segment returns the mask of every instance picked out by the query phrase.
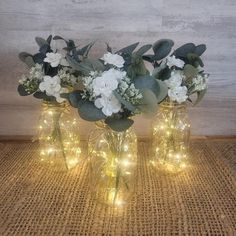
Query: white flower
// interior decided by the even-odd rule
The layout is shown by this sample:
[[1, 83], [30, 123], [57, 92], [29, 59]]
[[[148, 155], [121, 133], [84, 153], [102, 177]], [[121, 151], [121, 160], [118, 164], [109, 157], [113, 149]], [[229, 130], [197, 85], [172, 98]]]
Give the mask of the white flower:
[[165, 80], [165, 82], [169, 88], [173, 89], [173, 88], [181, 86], [183, 78], [183, 74], [182, 71], [175, 70], [171, 72], [171, 77], [167, 80]]
[[60, 93], [65, 92], [65, 89], [63, 88], [61, 88], [60, 82], [60, 78], [57, 76], [52, 77], [50, 76], [45, 76], [44, 75], [43, 80], [39, 85], [39, 89], [43, 92], [45, 91], [47, 96], [54, 96], [59, 103], [64, 102], [62, 101], [66, 100], [60, 97]]
[[200, 75], [196, 75], [198, 76], [195, 78], [193, 78], [193, 83], [195, 86], [195, 90], [197, 91], [201, 91], [206, 89], [207, 88], [207, 84], [206, 83], [208, 79], [208, 75], [206, 74], [202, 75], [204, 76]]
[[108, 97], [103, 95], [95, 100], [95, 103], [94, 103], [97, 108], [102, 109], [102, 111], [106, 116], [110, 116], [114, 113], [116, 113], [120, 111], [121, 109], [121, 104], [117, 98], [112, 94]]
[[185, 102], [187, 99], [188, 98], [187, 93], [187, 87], [185, 86], [178, 86], [180, 87], [176, 87], [172, 89], [169, 89], [168, 91], [168, 95], [172, 101], [177, 101], [179, 103]]
[[105, 54], [104, 55], [101, 59], [103, 60], [105, 65], [108, 64], [110, 64], [116, 66], [118, 68], [122, 68], [125, 62], [122, 56], [121, 56], [117, 54], [113, 54], [109, 52]]
[[175, 66], [179, 68], [183, 68], [185, 63], [185, 62], [180, 59], [177, 59], [174, 55], [172, 56], [167, 57], [166, 62], [167, 66], [170, 68], [173, 66]]
[[51, 66], [52, 67], [57, 67], [60, 63], [62, 59], [62, 55], [58, 53], [56, 53], [50, 52], [52, 53], [47, 53], [46, 56], [46, 58], [44, 58], [44, 62], [48, 62]]
[[103, 72], [101, 76], [95, 78], [92, 83], [94, 94], [96, 96], [103, 95], [109, 97], [115, 89], [117, 89], [119, 82], [123, 79], [126, 74], [126, 72], [123, 72], [112, 68], [110, 70]]

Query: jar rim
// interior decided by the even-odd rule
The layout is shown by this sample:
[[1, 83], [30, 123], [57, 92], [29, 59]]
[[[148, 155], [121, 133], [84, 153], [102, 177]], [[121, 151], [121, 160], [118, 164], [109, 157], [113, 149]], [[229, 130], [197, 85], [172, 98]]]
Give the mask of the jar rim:
[[186, 102], [180, 103], [173, 101], [165, 101], [160, 103], [160, 107], [167, 108], [175, 108], [173, 107], [178, 108], [185, 108], [186, 106]]
[[68, 105], [70, 104], [66, 101], [65, 101], [61, 103], [60, 103], [53, 101], [45, 101], [45, 99], [42, 103], [42, 106], [45, 107], [57, 107], [62, 108], [70, 106]]

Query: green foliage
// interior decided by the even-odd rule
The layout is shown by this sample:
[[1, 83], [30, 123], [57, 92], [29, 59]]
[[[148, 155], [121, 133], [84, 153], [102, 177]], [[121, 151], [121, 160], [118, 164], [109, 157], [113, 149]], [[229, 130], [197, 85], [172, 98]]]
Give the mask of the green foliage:
[[27, 96], [31, 94], [33, 94], [28, 92], [27, 92], [24, 87], [24, 86], [20, 84], [20, 86], [19, 84], [17, 90], [21, 97], [22, 96]]
[[136, 53], [133, 53], [131, 58], [131, 62], [127, 69], [127, 75], [132, 79], [138, 76], [142, 76], [150, 74], [149, 73], [149, 72], [145, 66], [144, 62], [141, 56]]
[[200, 91], [197, 92], [197, 98], [195, 102], [194, 101], [194, 106], [198, 104], [203, 98], [205, 95], [207, 91], [207, 89]]
[[69, 102], [72, 107], [77, 108], [81, 106], [83, 102], [82, 97], [82, 91], [76, 90], [70, 93], [66, 94], [66, 97], [64, 98], [67, 98]]
[[85, 59], [81, 62], [80, 63], [78, 62], [74, 59], [71, 56], [67, 55], [67, 60], [71, 67], [75, 70], [81, 72], [85, 75], [90, 75], [88, 74], [92, 71], [104, 71], [104, 66], [100, 60], [91, 58], [87, 58]]
[[83, 100], [85, 101], [81, 101], [83, 102], [78, 103], [78, 112], [81, 118], [88, 121], [96, 121], [101, 120], [106, 118], [106, 117], [103, 113], [101, 109], [99, 109], [95, 106], [93, 102]]
[[169, 79], [171, 74], [171, 69], [168, 68], [170, 67], [166, 67], [162, 69], [158, 67], [157, 67], [155, 68], [154, 68], [152, 76], [159, 80], [163, 81]]
[[88, 44], [82, 48], [77, 50], [77, 54], [83, 56], [85, 59], [87, 57], [90, 50], [95, 43], [96, 42], [93, 42]]
[[144, 45], [136, 51], [136, 55], [139, 56], [141, 56], [147, 52], [152, 46], [151, 44], [146, 44], [148, 45]]
[[156, 113], [157, 107], [157, 103], [158, 103], [156, 95], [149, 89], [145, 89], [145, 88], [140, 90], [142, 94], [143, 98], [142, 100], [142, 104], [138, 106], [140, 107], [139, 108], [144, 114], [149, 115], [155, 115]]
[[199, 66], [203, 67], [204, 65], [201, 59], [197, 54], [193, 53], [188, 53], [187, 56], [187, 63], [188, 63], [194, 66], [194, 67], [198, 67]]
[[178, 58], [186, 58], [188, 53], [194, 53], [196, 46], [192, 43], [187, 43], [183, 45], [174, 51], [173, 55], [174, 55]]
[[40, 48], [43, 46], [48, 44], [48, 41], [40, 37], [36, 37], [35, 40]]
[[120, 94], [115, 91], [113, 91], [113, 93], [118, 100], [119, 100], [121, 104], [123, 104], [125, 108], [134, 113], [136, 112], [137, 108], [130, 103], [130, 102], [125, 100]]
[[132, 44], [119, 50], [116, 52], [114, 53], [119, 54], [132, 54], [133, 52], [136, 48], [138, 46], [139, 42]]
[[67, 40], [62, 37], [57, 35], [52, 38], [55, 40], [63, 40], [66, 44], [67, 46], [63, 49], [67, 51], [67, 56], [68, 56], [77, 62], [79, 62], [83, 61], [84, 58], [87, 58], [88, 54], [92, 47], [95, 43], [96, 42], [92, 42], [88, 44], [82, 48], [81, 49], [77, 49], [77, 46], [76, 46], [74, 41], [70, 39], [68, 40]]
[[159, 85], [159, 92], [157, 98], [157, 102], [160, 103], [167, 97], [168, 93], [168, 88], [165, 82], [161, 81], [162, 80], [157, 80], [157, 81]]
[[198, 67], [199, 66], [203, 67], [204, 65], [200, 57], [205, 51], [206, 50], [206, 46], [205, 44], [201, 44], [197, 46], [195, 44], [191, 43], [188, 43], [183, 45], [174, 51], [173, 55], [177, 56], [176, 57], [181, 59], [185, 61], [185, 63], [193, 65], [194, 67]]
[[21, 52], [19, 55], [19, 59], [22, 61], [30, 68], [34, 66], [35, 66], [35, 61], [34, 63], [33, 57], [32, 55], [26, 52]]
[[156, 41], [153, 45], [153, 49], [155, 56], [155, 60], [160, 60], [166, 57], [170, 53], [172, 48], [174, 44], [174, 42], [172, 40], [168, 39], [163, 39]]
[[194, 51], [194, 53], [198, 55], [199, 56], [201, 56], [206, 50], [206, 45], [205, 44], [201, 44], [197, 46], [196, 47]]
[[111, 129], [115, 131], [120, 132], [124, 131], [131, 127], [134, 122], [133, 120], [125, 118], [122, 118], [118, 119], [114, 117], [108, 117], [105, 121], [105, 122]]
[[153, 49], [154, 55], [148, 54], [150, 55], [145, 55], [144, 54], [143, 59], [149, 62], [153, 63], [157, 61], [161, 60], [166, 57], [170, 53], [172, 48], [174, 44], [174, 42], [172, 40], [168, 39], [162, 39], [155, 42], [152, 47]]
[[157, 97], [158, 97], [160, 90], [159, 85], [155, 78], [149, 75], [145, 76], [140, 76], [135, 78], [134, 80], [134, 84], [135, 88], [140, 90], [144, 89], [148, 89], [152, 91], [156, 96]]
[[186, 79], [193, 78], [198, 74], [198, 70], [193, 66], [189, 64], [186, 64], [184, 67], [184, 71], [183, 69], [184, 75], [188, 78]]

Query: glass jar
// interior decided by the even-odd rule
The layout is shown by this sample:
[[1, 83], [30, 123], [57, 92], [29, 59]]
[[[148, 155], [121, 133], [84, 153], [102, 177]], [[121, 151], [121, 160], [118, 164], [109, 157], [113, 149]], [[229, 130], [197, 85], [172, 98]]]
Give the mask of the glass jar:
[[128, 202], [134, 191], [137, 172], [137, 138], [135, 134], [131, 129], [121, 132], [117, 132], [112, 130], [102, 122], [97, 122], [95, 130], [91, 132], [89, 139], [88, 146], [91, 170], [90, 175], [91, 190], [95, 198], [100, 202], [115, 207], [122, 207]]
[[173, 102], [162, 102], [160, 106], [158, 113], [154, 122], [153, 123], [153, 137], [152, 141], [153, 155], [151, 162], [152, 165], [160, 170], [167, 172], [177, 173], [185, 169], [188, 164], [189, 152], [190, 124], [185, 103], [180, 104]]
[[39, 122], [37, 138], [38, 138], [40, 145], [40, 157], [42, 162], [49, 164], [57, 171], [65, 171], [74, 167], [79, 163], [81, 151], [79, 144], [80, 144], [79, 135], [78, 124], [77, 120], [71, 111], [68, 103], [66, 102], [61, 103], [51, 102], [43, 102]]

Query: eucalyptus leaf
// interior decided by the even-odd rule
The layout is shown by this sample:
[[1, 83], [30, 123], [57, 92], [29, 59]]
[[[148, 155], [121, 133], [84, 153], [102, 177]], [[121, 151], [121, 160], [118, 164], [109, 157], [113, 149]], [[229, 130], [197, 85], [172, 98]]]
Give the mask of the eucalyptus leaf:
[[134, 79], [134, 84], [135, 88], [140, 90], [144, 89], [148, 89], [152, 91], [156, 96], [157, 97], [158, 97], [160, 90], [159, 85], [155, 78], [151, 76], [147, 75], [148, 76], [139, 76]]
[[27, 96], [33, 93], [28, 93], [25, 89], [23, 85], [20, 84], [20, 86], [19, 84], [17, 90], [20, 96]]
[[193, 66], [189, 64], [186, 64], [184, 67], [184, 71], [183, 69], [184, 75], [188, 78], [193, 78], [198, 74], [198, 70]]
[[160, 103], [167, 97], [168, 93], [168, 88], [165, 82], [164, 82], [160, 80], [157, 81], [159, 85], [160, 90], [159, 88], [159, 93], [157, 97], [157, 103]]
[[34, 93], [33, 96], [38, 99], [42, 99], [46, 100], [48, 97], [45, 92], [38, 91]]
[[113, 93], [115, 96], [120, 102], [122, 104], [126, 107], [125, 108], [134, 113], [135, 113], [136, 109], [137, 110], [135, 106], [134, 106], [129, 102], [124, 99], [117, 91], [113, 91]]
[[174, 44], [174, 42], [172, 40], [168, 39], [163, 39], [156, 41], [153, 45], [153, 49], [155, 56], [155, 60], [160, 60], [166, 57], [170, 53], [172, 48]]
[[39, 50], [40, 52], [41, 53], [46, 55], [47, 52], [52, 52], [51, 47], [50, 49], [50, 45], [46, 44], [42, 45], [44, 46], [41, 46]]
[[106, 43], [107, 52], [108, 52], [112, 53], [112, 49], [108, 43]]
[[134, 50], [135, 50], [139, 43], [139, 42], [132, 44], [126, 47], [121, 49], [114, 53], [118, 54], [121, 53], [132, 54]]
[[33, 60], [35, 63], [42, 64], [44, 61], [45, 56], [46, 58], [45, 54], [40, 53], [36, 53], [38, 54], [33, 55]]
[[32, 57], [31, 56], [27, 56], [29, 57], [26, 57], [24, 62], [25, 62], [26, 65], [30, 68], [35, 66], [35, 63]]
[[87, 101], [83, 101], [83, 102], [79, 104], [78, 111], [79, 114], [82, 119], [89, 121], [96, 121], [101, 120], [106, 118], [106, 117], [103, 113], [101, 109], [99, 109], [95, 106], [93, 102]]
[[105, 121], [106, 124], [113, 130], [118, 132], [122, 132], [128, 129], [133, 125], [134, 121], [130, 119], [125, 118], [119, 119], [117, 119], [112, 117], [108, 117]]
[[196, 67], [198, 67], [200, 65], [202, 68], [204, 65], [201, 59], [197, 54], [193, 53], [188, 53], [187, 56], [188, 63]]
[[198, 55], [199, 56], [201, 56], [206, 50], [206, 45], [205, 44], [201, 44], [197, 46], [196, 47], [194, 53]]
[[53, 40], [62, 40], [67, 41], [65, 39], [60, 36], [57, 35], [53, 37]]
[[146, 44], [148, 45], [144, 45], [136, 51], [136, 54], [140, 56], [141, 56], [147, 52], [152, 46], [151, 44]]
[[200, 91], [197, 92], [197, 98], [195, 102], [194, 101], [194, 106], [198, 104], [203, 98], [205, 95], [207, 91], [207, 89]]
[[149, 62], [153, 62], [154, 60], [154, 56], [156, 55], [147, 54], [149, 55], [144, 55], [143, 54], [142, 59]]
[[173, 55], [174, 55], [178, 58], [186, 58], [188, 53], [194, 53], [194, 52], [196, 48], [196, 46], [192, 43], [189, 43], [185, 44], [180, 47], [174, 51]]
[[49, 35], [47, 39], [48, 40], [46, 40], [49, 45], [51, 44], [52, 36], [53, 35]]
[[20, 52], [18, 56], [21, 61], [25, 62], [25, 60], [27, 57], [31, 57], [33, 56], [29, 53], [25, 52], [21, 52], [21, 54]]
[[158, 67], [156, 67], [153, 71], [152, 77], [153, 76], [157, 79], [163, 81], [164, 81], [170, 78], [171, 74], [171, 69], [170, 71], [169, 67], [162, 68]]
[[44, 39], [40, 37], [36, 37], [35, 40], [40, 48], [44, 45], [49, 43]]
[[88, 44], [82, 48], [78, 50], [77, 49], [77, 54], [82, 56], [87, 57], [88, 54], [90, 50], [94, 44], [96, 42], [93, 42]]
[[142, 112], [147, 115], [155, 115], [157, 110], [157, 103], [158, 103], [156, 95], [150, 90], [148, 89], [143, 89], [139, 91], [141, 92], [143, 97], [142, 100], [142, 104], [138, 106]]
[[81, 68], [82, 66], [83, 70], [86, 70], [87, 72], [88, 73], [92, 71], [104, 71], [105, 68], [103, 64], [100, 60], [91, 58], [87, 58], [80, 63], [79, 64]]
[[127, 69], [127, 75], [132, 79], [138, 76], [144, 76], [149, 75], [149, 71], [147, 69], [141, 56], [136, 54], [136, 52], [132, 55], [130, 64]]
[[76, 108], [80, 107], [83, 103], [82, 98], [82, 91], [76, 90], [78, 91], [74, 91], [66, 95], [69, 97], [67, 98], [69, 101], [71, 106], [75, 108]]

